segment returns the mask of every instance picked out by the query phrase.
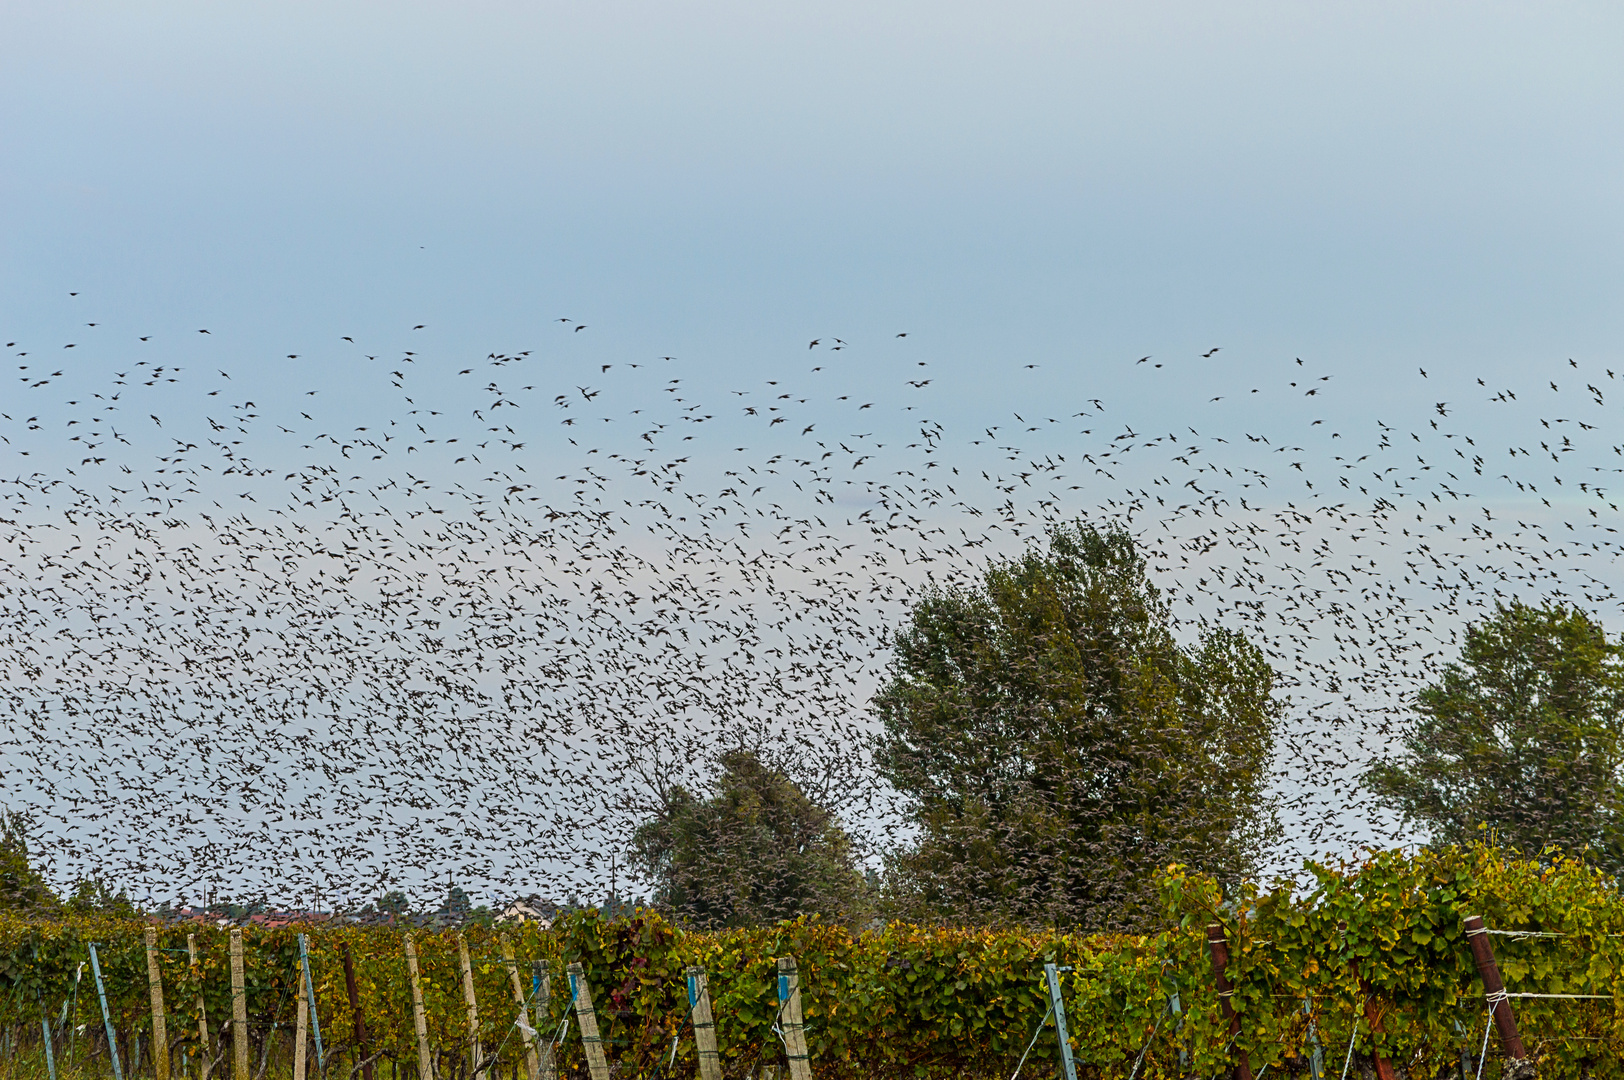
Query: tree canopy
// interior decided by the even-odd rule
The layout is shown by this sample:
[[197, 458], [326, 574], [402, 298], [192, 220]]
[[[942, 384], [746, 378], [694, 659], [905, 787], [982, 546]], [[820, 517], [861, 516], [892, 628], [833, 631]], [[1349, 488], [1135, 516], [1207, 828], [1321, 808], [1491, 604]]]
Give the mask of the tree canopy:
[[783, 772], [766, 764], [751, 750], [734, 750], [718, 756], [719, 771], [707, 796], [696, 795], [680, 785], [668, 790], [660, 813], [640, 826], [633, 839], [634, 854], [646, 874], [656, 883], [655, 903], [683, 920], [702, 927], [757, 925], [813, 913], [851, 922], [863, 913], [868, 886], [858, 868], [851, 839], [830, 811], [815, 802]]
[[0, 909], [27, 913], [54, 912], [62, 904], [37, 869], [31, 864], [27, 844], [27, 833], [33, 822], [26, 813], [0, 808]]
[[908, 799], [919, 840], [890, 865], [890, 893], [903, 913], [968, 921], [996, 920], [1096, 928], [1136, 925], [1150, 913], [1155, 869], [1175, 860], [1226, 877], [1247, 872], [1273, 821], [1263, 791], [1283, 705], [1273, 694], [1276, 677], [1260, 650], [1237, 633], [1215, 628], [1187, 648], [1175, 641], [1168, 610], [1131, 535], [1078, 523], [1052, 529], [1046, 546], [991, 563], [973, 586], [930, 590], [895, 637], [890, 675], [872, 702], [883, 728], [876, 755], [882, 773]]
[[1403, 752], [1374, 765], [1365, 775], [1366, 785], [1408, 820], [1427, 827], [1436, 843], [1464, 843], [1491, 828], [1502, 845], [1533, 855], [1549, 847], [1586, 857], [1615, 873], [1624, 870], [1624, 791], [1619, 783], [1624, 754], [1624, 643], [1610, 641], [1603, 627], [1584, 611], [1558, 604], [1532, 606], [1515, 601], [1467, 629], [1458, 660], [1445, 667], [1438, 681], [1418, 692], [1414, 713], [1402, 732]]

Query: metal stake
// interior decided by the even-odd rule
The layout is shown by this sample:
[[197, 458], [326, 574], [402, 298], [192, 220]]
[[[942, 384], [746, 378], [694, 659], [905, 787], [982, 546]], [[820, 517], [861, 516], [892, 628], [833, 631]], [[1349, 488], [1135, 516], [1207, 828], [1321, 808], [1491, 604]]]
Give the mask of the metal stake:
[[316, 1047], [318, 1071], [325, 1073], [325, 1059], [313, 985], [308, 958], [306, 934], [300, 933], [298, 937], [302, 973], [309, 1004], [311, 1027]]
[[90, 944], [88, 948], [99, 1000], [108, 1039], [115, 1080], [124, 1080], [116, 1044], [116, 1037], [106, 999], [103, 980], [100, 970], [96, 944]]
[[1303, 1005], [1303, 1011], [1308, 1020], [1308, 1036], [1311, 1047], [1310, 1059], [1309, 1063], [1311, 1080], [1323, 1080], [1324, 1073], [1323, 1054], [1309, 1000], [1305, 998]]
[[42, 1012], [41, 1019], [44, 1046], [49, 1076], [49, 1080], [57, 1080], [56, 1068], [49, 1022]]
[[1071, 967], [1059, 968], [1054, 963], [1047, 963], [1044, 968], [1054, 1016], [1060, 1052], [1061, 1064], [1064, 1072], [1065, 1080], [1077, 1080], [1076, 1068], [1070, 1044], [1059, 977], [1059, 972], [1063, 970], [1069, 971]]

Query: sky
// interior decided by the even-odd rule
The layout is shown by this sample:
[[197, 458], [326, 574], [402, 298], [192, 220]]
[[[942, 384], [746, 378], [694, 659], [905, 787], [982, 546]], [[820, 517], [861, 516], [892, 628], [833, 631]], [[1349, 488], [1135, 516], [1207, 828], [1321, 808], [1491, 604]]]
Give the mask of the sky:
[[[296, 470], [309, 460], [309, 430], [405, 421], [394, 371], [414, 406], [492, 407], [457, 377], [492, 354], [535, 353], [574, 409], [661, 414], [668, 372], [692, 402], [741, 406], [771, 378], [804, 395], [782, 430], [730, 412], [690, 449], [694, 472], [720, 478], [744, 442], [751, 462], [837, 434], [855, 471], [869, 435], [899, 444], [923, 417], [946, 424], [958, 464], [998, 471], [991, 445], [1016, 433], [1028, 454], [1098, 453], [1109, 424], [1190, 434], [1243, 473], [1244, 433], [1292, 431], [1322, 492], [1356, 454], [1388, 449], [1388, 430], [1426, 434], [1429, 461], [1458, 447], [1438, 418], [1531, 447], [1557, 418], [1528, 394], [1577, 368], [1593, 383], [1619, 358], [1624, 81], [1615, 58], [1624, 16], [1614, 5], [970, 4], [68, 4], [0, 7], [0, 332], [23, 373], [3, 383], [5, 473], [81, 468], [79, 443], [50, 441], [87, 398], [137, 363], [185, 367], [187, 396], [133, 410], [124, 445], [160, 453], [181, 422], [243, 421], [245, 453]], [[512, 433], [543, 464], [571, 475], [598, 445], [549, 419]], [[1523, 393], [1517, 425], [1476, 397], [1477, 382]], [[1493, 513], [1544, 514], [1511, 477]], [[632, 428], [597, 428], [605, 453], [638, 445]], [[1104, 498], [1074, 485], [1050, 504], [1085, 511]], [[1355, 759], [1368, 749], [1331, 732], [1314, 745]], [[1036, 408], [1089, 430], [1027, 428]], [[450, 455], [424, 473], [455, 486]], [[1315, 549], [1318, 525], [1291, 542]], [[873, 490], [840, 504], [855, 515]], [[1375, 836], [1363, 817], [1343, 831]]]
[[740, 371], [822, 334], [867, 341], [909, 331], [975, 395], [988, 357], [1013, 355], [1060, 368], [1080, 390], [1109, 389], [1120, 359], [1222, 345], [1244, 363], [1291, 355], [1397, 373], [1418, 360], [1481, 371], [1514, 368], [1531, 357], [1606, 352], [1619, 333], [1620, 15], [1613, 5], [963, 4], [68, 5], [6, 7], [0, 223], [7, 336], [64, 320], [69, 290], [94, 301], [107, 325], [228, 327], [248, 346], [303, 355], [347, 335], [429, 324], [446, 347], [520, 348], [556, 316], [587, 322], [606, 353], [692, 356], [710, 370]]

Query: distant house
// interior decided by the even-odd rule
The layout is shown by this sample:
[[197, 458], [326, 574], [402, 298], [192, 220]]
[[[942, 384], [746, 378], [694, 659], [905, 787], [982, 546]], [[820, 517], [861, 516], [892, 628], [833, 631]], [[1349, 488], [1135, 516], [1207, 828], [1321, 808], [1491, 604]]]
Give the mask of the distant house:
[[535, 895], [511, 900], [503, 907], [495, 922], [501, 924], [510, 923], [536, 922], [543, 928], [551, 927], [554, 918], [563, 910], [558, 904]]

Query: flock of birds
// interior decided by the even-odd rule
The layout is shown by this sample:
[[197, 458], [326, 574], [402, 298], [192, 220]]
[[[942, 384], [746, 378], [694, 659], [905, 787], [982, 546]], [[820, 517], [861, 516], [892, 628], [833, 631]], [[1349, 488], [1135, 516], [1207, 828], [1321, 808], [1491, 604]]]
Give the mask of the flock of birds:
[[[335, 333], [330, 379], [301, 387], [209, 328], [178, 348], [136, 333], [109, 344], [99, 319], [68, 340], [5, 343], [15, 374], [0, 402], [0, 803], [34, 814], [33, 848], [59, 879], [94, 875], [152, 901], [259, 897], [322, 907], [353, 906], [398, 887], [426, 902], [451, 880], [477, 894], [598, 895], [647, 887], [623, 869], [629, 836], [678, 785], [703, 789], [719, 748], [750, 746], [839, 813], [869, 858], [906, 839], [905, 814], [871, 768], [869, 697], [885, 674], [888, 638], [922, 588], [973, 582], [988, 558], [1015, 553], [1059, 520], [1121, 521], [1139, 537], [1182, 635], [1216, 623], [1241, 630], [1268, 651], [1291, 702], [1272, 785], [1285, 830], [1270, 866], [1407, 836], [1356, 784], [1364, 763], [1388, 750], [1416, 689], [1453, 656], [1461, 627], [1503, 599], [1556, 597], [1613, 615], [1621, 448], [1607, 440], [1612, 371], [1563, 359], [1510, 388], [1419, 371], [1386, 422], [1327, 399], [1353, 382], [1289, 358], [1269, 381], [1247, 386], [1219, 348], [1180, 360], [1125, 357], [1115, 380], [1141, 379], [1146, 392], [1120, 401], [1064, 386], [1004, 415], [976, 414], [905, 332], [871, 344], [820, 335], [749, 385], [724, 386], [696, 362], [582, 355], [584, 323], [558, 318], [555, 338], [522, 352], [450, 357], [422, 343], [424, 324], [387, 350]], [[1229, 389], [1182, 404], [1166, 380], [1193, 367]], [[847, 350], [864, 352], [867, 392], [831, 384]]]

